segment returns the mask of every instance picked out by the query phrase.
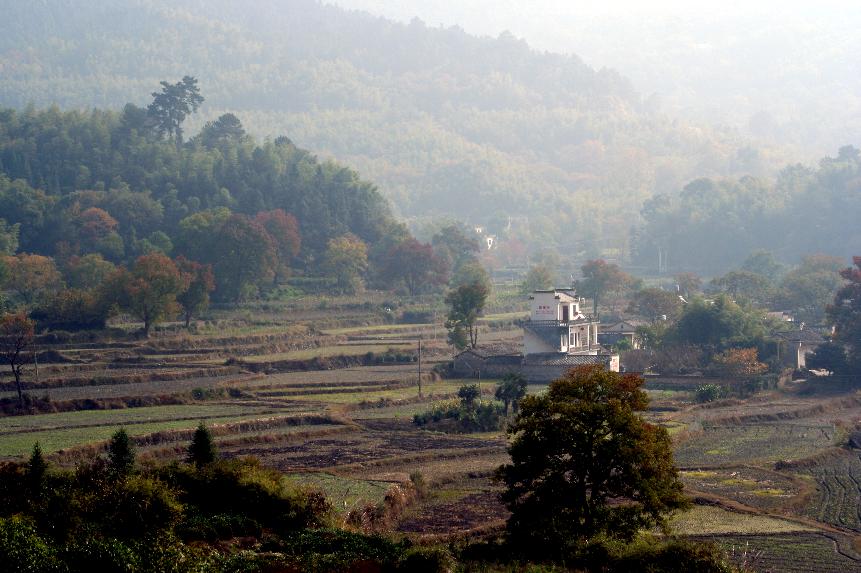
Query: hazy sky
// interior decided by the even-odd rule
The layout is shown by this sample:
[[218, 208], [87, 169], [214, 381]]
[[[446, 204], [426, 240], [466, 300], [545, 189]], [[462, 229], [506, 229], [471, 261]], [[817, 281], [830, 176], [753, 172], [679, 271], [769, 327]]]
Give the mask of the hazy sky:
[[[418, 17], [430, 25], [460, 26], [472, 33], [495, 36], [506, 30], [526, 39], [537, 49], [577, 53], [588, 58], [589, 42], [578, 41], [577, 30], [588, 24], [605, 28], [610, 33], [613, 22], [625, 23], [627, 29], [633, 24], [643, 29], [656, 28], [666, 21], [747, 18], [766, 19], [801, 19], [831, 17], [843, 19], [861, 17], [861, 2], [846, 0], [726, 0], [714, 1], [680, 0], [528, 0], [326, 0], [343, 7], [359, 9], [402, 21]], [[609, 62], [591, 62], [599, 67]], [[610, 34], [607, 41], [618, 41]]]
[[469, 33], [495, 37], [505, 30], [527, 41], [534, 49], [579, 55], [592, 68], [611, 67], [632, 80], [636, 89], [645, 97], [655, 93], [663, 109], [676, 115], [744, 128], [752, 117], [765, 109], [783, 130], [778, 137], [825, 153], [841, 142], [856, 140], [861, 124], [861, 5], [858, 0], [589, 0], [323, 0], [339, 5], [406, 22], [417, 16], [429, 26], [459, 26]]

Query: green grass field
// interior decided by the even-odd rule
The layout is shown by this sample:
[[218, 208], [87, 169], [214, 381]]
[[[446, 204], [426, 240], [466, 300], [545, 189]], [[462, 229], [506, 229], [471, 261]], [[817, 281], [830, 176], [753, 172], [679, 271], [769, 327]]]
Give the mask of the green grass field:
[[[289, 397], [289, 400], [323, 402], [341, 405], [346, 404], [357, 404], [363, 402], [373, 402], [383, 400], [404, 400], [418, 397], [418, 389], [416, 385], [410, 387], [378, 391], [363, 389], [358, 389], [354, 392], [331, 394], [322, 393], [318, 394], [307, 394]], [[423, 383], [423, 394], [426, 399], [430, 399], [434, 396], [445, 396], [455, 394], [464, 383], [471, 383], [475, 381], [453, 380], [443, 380]], [[492, 383], [484, 383], [483, 388], [496, 386]]]
[[[78, 427], [12, 434], [4, 436], [0, 440], [0, 457], [20, 457], [29, 454], [35, 442], [39, 442], [44, 452], [49, 453], [77, 446], [109, 439], [122, 424], [91, 427]], [[173, 430], [194, 429], [200, 422], [199, 418], [189, 420], [166, 420], [124, 426], [130, 436], [141, 436], [162, 431]], [[248, 421], [267, 416], [256, 416], [246, 413], [245, 415], [223, 416], [205, 419], [208, 425]]]
[[241, 415], [250, 415], [261, 414], [272, 409], [231, 404], [204, 404], [173, 405], [107, 410], [93, 410], [66, 412], [33, 416], [16, 416], [0, 418], [0, 435], [37, 430], [65, 429], [82, 426], [110, 425], [114, 426], [156, 422], [174, 419], [201, 419]]
[[242, 359], [246, 361], [254, 363], [279, 361], [284, 360], [305, 360], [319, 357], [323, 358], [341, 355], [350, 356], [360, 356], [370, 352], [377, 353], [384, 353], [390, 350], [396, 351], [410, 350], [414, 345], [407, 343], [399, 343], [393, 342], [384, 344], [349, 344], [330, 346], [279, 353], [248, 356]]
[[287, 477], [294, 482], [312, 487], [325, 493], [326, 497], [336, 512], [343, 514], [367, 504], [376, 504], [383, 501], [386, 493], [393, 486], [392, 482], [357, 479], [320, 472], [287, 473]]
[[689, 511], [674, 517], [671, 521], [671, 527], [674, 533], [681, 535], [747, 534], [785, 533], [803, 531], [814, 531], [814, 529], [791, 521], [770, 517], [732, 512], [717, 507], [707, 506], [696, 506]]

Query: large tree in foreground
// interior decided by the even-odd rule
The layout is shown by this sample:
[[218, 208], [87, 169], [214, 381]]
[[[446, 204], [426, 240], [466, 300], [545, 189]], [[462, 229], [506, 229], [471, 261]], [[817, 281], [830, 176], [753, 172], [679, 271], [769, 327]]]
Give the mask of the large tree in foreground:
[[668, 513], [688, 506], [673, 462], [670, 437], [665, 429], [645, 422], [639, 413], [647, 408], [648, 399], [641, 387], [644, 381], [636, 375], [611, 372], [595, 365], [570, 369], [561, 379], [552, 382], [546, 394], [525, 396], [520, 402], [520, 413], [507, 431], [513, 439], [509, 448], [512, 462], [499, 468], [498, 475], [506, 486], [503, 499], [512, 513], [508, 523], [508, 531], [512, 541], [519, 546], [538, 551], [559, 551], [566, 544], [598, 535], [630, 539], [641, 529], [665, 525]]
[[32, 347], [34, 340], [34, 323], [22, 313], [8, 314], [0, 318], [0, 360], [9, 365], [14, 377], [20, 406], [24, 408], [24, 398], [21, 377], [24, 365], [30, 361], [28, 352]]

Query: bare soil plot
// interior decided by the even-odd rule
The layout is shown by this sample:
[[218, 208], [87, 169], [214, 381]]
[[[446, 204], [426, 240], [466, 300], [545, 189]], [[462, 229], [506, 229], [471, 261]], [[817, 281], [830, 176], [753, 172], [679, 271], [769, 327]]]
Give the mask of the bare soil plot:
[[502, 525], [509, 514], [499, 498], [499, 489], [495, 487], [486, 479], [474, 479], [459, 482], [435, 491], [430, 499], [407, 512], [398, 523], [397, 528], [400, 532], [425, 535], [454, 534], [466, 532], [496, 524]]
[[380, 467], [416, 455], [427, 457], [457, 455], [467, 458], [472, 451], [478, 451], [490, 447], [501, 447], [500, 443], [486, 440], [435, 433], [414, 429], [411, 425], [379, 421], [368, 421], [366, 427], [348, 434], [309, 440], [302, 444], [278, 445], [268, 448], [253, 447], [236, 451], [234, 455], [254, 455], [259, 457], [268, 465], [272, 465], [284, 471], [294, 471], [312, 468], [334, 468], [349, 465], [350, 469], [340, 473], [348, 473], [364, 467]]

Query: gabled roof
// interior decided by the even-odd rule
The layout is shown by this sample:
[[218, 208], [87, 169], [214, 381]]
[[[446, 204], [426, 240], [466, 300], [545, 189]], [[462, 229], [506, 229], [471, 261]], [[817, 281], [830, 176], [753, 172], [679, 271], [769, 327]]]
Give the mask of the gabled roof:
[[790, 342], [816, 344], [823, 343], [825, 339], [815, 330], [805, 329], [803, 330], [796, 330], [777, 333], [776, 336]]
[[606, 325], [601, 325], [599, 332], [602, 333], [634, 333], [638, 325], [631, 322], [623, 320], [624, 321]]
[[610, 355], [606, 354], [591, 355], [587, 354], [542, 353], [538, 354], [530, 354], [525, 356], [523, 362], [523, 366], [567, 366], [571, 367], [585, 365], [605, 365], [610, 359]]

